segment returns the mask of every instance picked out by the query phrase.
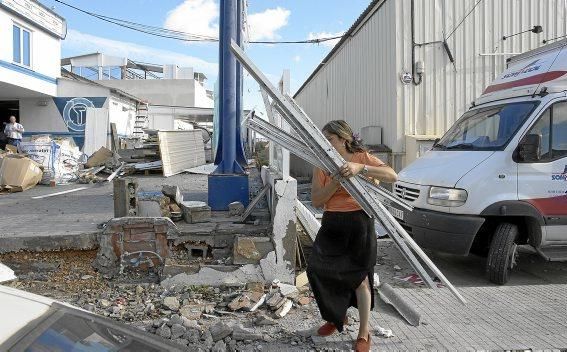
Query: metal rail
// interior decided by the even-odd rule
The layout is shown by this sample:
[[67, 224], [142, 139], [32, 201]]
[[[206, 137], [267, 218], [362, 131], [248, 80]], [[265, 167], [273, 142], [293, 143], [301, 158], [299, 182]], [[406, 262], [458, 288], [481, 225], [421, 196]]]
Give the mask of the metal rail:
[[[311, 150], [326, 170], [332, 173], [336, 172], [345, 162], [341, 155], [337, 152], [305, 113], [290, 96], [281, 94], [233, 41], [230, 48], [235, 56], [257, 82], [277, 103], [275, 107]], [[358, 178], [341, 179], [342, 185], [370, 216], [379, 221], [390, 231], [390, 235], [408, 261], [430, 288], [437, 288], [437, 286], [415, 256], [413, 252], [409, 250], [408, 245], [437, 276], [463, 304], [467, 302], [409, 235], [385, 208], [382, 204], [375, 199]]]

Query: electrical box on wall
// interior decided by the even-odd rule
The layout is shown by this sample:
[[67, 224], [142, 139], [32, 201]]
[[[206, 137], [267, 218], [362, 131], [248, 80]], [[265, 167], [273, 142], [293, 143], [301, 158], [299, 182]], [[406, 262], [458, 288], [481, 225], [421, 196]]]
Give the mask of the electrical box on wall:
[[409, 165], [412, 162], [423, 155], [432, 148], [435, 141], [440, 136], [434, 135], [406, 135], [406, 147], [405, 166]]

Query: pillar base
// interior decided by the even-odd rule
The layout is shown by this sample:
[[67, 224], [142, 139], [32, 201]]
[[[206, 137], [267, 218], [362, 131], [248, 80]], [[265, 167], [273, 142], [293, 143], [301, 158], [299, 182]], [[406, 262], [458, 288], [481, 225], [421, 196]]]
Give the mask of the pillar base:
[[249, 190], [248, 175], [226, 174], [212, 174], [208, 176], [208, 204], [213, 211], [224, 211], [228, 210], [228, 205], [233, 202], [237, 201], [242, 203], [246, 208], [249, 203]]

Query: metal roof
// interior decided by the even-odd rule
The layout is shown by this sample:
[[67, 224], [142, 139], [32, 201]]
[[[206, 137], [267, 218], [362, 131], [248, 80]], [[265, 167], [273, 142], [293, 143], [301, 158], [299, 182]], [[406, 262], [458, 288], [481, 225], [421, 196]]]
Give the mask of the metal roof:
[[367, 18], [374, 14], [375, 11], [387, 1], [385, 0], [372, 0], [371, 2], [363, 12], [356, 20], [353, 24], [342, 37], [340, 40], [325, 57], [322, 61], [294, 94], [294, 99], [302, 90], [314, 77], [318, 72], [333, 56], [342, 46], [346, 41], [352, 37], [360, 26], [364, 23]]

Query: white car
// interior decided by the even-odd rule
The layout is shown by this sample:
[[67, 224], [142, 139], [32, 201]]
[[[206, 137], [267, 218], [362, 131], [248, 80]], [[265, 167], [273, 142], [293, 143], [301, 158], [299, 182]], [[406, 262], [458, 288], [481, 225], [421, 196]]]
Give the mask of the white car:
[[51, 299], [16, 289], [0, 285], [0, 351], [61, 352], [103, 352], [118, 351], [141, 352], [184, 351], [179, 346], [156, 336], [97, 315]]

